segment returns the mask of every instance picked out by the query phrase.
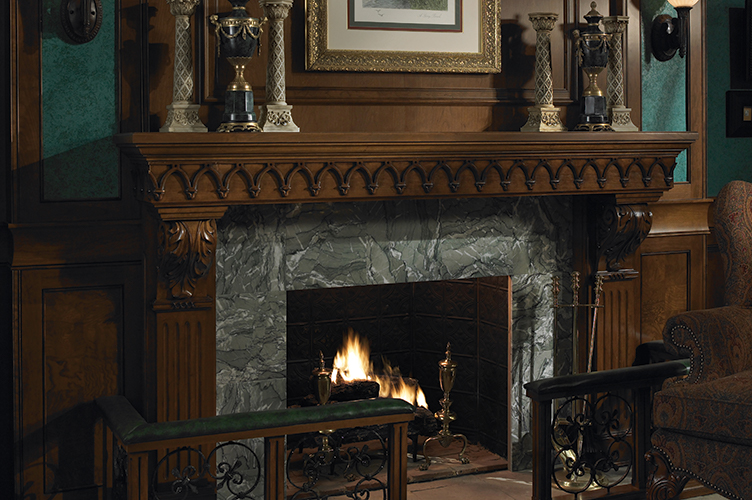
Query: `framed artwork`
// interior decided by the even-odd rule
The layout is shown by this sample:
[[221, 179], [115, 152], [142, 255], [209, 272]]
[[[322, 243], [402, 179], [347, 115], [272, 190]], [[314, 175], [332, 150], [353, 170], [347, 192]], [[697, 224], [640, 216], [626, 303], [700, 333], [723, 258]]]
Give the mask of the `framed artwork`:
[[306, 69], [322, 71], [402, 72], [496, 73], [501, 71], [499, 0], [306, 0]]

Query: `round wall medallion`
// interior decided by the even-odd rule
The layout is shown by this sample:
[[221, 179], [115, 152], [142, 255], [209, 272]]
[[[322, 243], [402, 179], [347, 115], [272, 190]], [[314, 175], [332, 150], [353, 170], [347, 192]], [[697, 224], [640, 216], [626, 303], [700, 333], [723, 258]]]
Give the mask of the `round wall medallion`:
[[102, 23], [103, 10], [101, 0], [62, 0], [61, 7], [61, 19], [64, 30], [68, 37], [73, 41], [77, 43], [85, 43], [90, 41], [97, 35]]

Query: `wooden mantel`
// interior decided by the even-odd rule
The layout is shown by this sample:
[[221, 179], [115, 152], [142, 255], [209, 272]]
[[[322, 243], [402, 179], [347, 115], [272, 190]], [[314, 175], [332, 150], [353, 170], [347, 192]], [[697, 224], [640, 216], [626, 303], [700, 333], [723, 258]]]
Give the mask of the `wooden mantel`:
[[139, 198], [158, 209], [163, 219], [178, 219], [207, 210], [206, 218], [216, 218], [217, 212], [230, 205], [268, 203], [291, 203], [451, 197], [592, 194], [615, 194], [623, 203], [655, 201], [672, 186], [676, 157], [697, 139], [695, 132], [575, 133], [480, 132], [476, 133], [297, 133], [293, 134], [137, 133], [116, 136], [116, 142], [133, 163], [138, 173]]
[[638, 133], [583, 133], [527, 134], [516, 132], [484, 132], [480, 133], [291, 133], [226, 134], [216, 133], [141, 133], [117, 135], [115, 141], [130, 161], [136, 175], [137, 196], [150, 208], [145, 229], [147, 323], [145, 342], [151, 357], [144, 362], [149, 368], [168, 358], [176, 345], [196, 350], [178, 357], [169, 367], [176, 374], [186, 373], [201, 383], [196, 392], [200, 405], [185, 409], [181, 392], [155, 372], [145, 376], [158, 380], [146, 412], [160, 422], [215, 414], [215, 258], [217, 239], [217, 221], [231, 205], [378, 200], [413, 198], [585, 195], [593, 207], [579, 224], [587, 227], [586, 243], [590, 272], [605, 268], [610, 280], [628, 279], [631, 271], [620, 266], [625, 257], [633, 253], [650, 231], [652, 217], [647, 205], [672, 187], [676, 157], [698, 138], [694, 132]]

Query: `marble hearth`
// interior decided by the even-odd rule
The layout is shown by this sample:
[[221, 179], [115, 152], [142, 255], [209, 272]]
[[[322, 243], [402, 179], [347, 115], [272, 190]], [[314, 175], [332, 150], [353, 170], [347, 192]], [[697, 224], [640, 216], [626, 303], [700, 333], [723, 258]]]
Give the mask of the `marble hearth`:
[[[570, 196], [378, 201], [324, 204], [232, 206], [219, 224], [216, 286], [217, 414], [285, 407], [287, 403], [286, 385], [287, 367], [286, 300], [290, 290], [502, 276], [512, 276], [512, 379], [511, 410], [512, 468], [529, 467], [530, 456], [525, 447], [530, 429], [530, 406], [522, 388], [524, 383], [553, 374], [553, 317], [550, 301], [551, 274], [568, 275], [572, 268], [572, 200]], [[559, 363], [566, 362], [565, 342], [560, 342]]]

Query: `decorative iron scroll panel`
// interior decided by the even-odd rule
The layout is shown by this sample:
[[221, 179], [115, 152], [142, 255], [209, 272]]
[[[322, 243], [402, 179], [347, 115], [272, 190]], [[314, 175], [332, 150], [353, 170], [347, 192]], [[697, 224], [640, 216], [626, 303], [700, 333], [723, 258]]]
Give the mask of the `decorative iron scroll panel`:
[[555, 454], [552, 460], [552, 481], [562, 490], [575, 495], [593, 488], [602, 488], [609, 491], [627, 479], [632, 469], [634, 458], [633, 447], [628, 438], [632, 435], [632, 408], [627, 400], [617, 394], [607, 393], [597, 397], [573, 397], [568, 399], [559, 407], [554, 415], [551, 427], [551, 437]]
[[[291, 435], [286, 466], [289, 498], [293, 500], [314, 498], [319, 499], [329, 498], [331, 494], [344, 495], [354, 499], [371, 497], [371, 493], [380, 491], [386, 500], [388, 488], [385, 480], [379, 476], [385, 469], [389, 458], [385, 439], [377, 429], [362, 427], [337, 431], [330, 433], [326, 431], [301, 437], [296, 441]], [[328, 478], [335, 478], [337, 485], [326, 490], [322, 484]], [[375, 498], [382, 497], [377, 494]]]
[[155, 500], [184, 499], [214, 491], [227, 494], [232, 498], [241, 499], [254, 498], [254, 491], [259, 484], [261, 473], [261, 463], [258, 457], [250, 447], [240, 442], [230, 441], [218, 445], [207, 454], [193, 447], [182, 447], [171, 450], [161, 457], [154, 470], [151, 481], [151, 493]]

